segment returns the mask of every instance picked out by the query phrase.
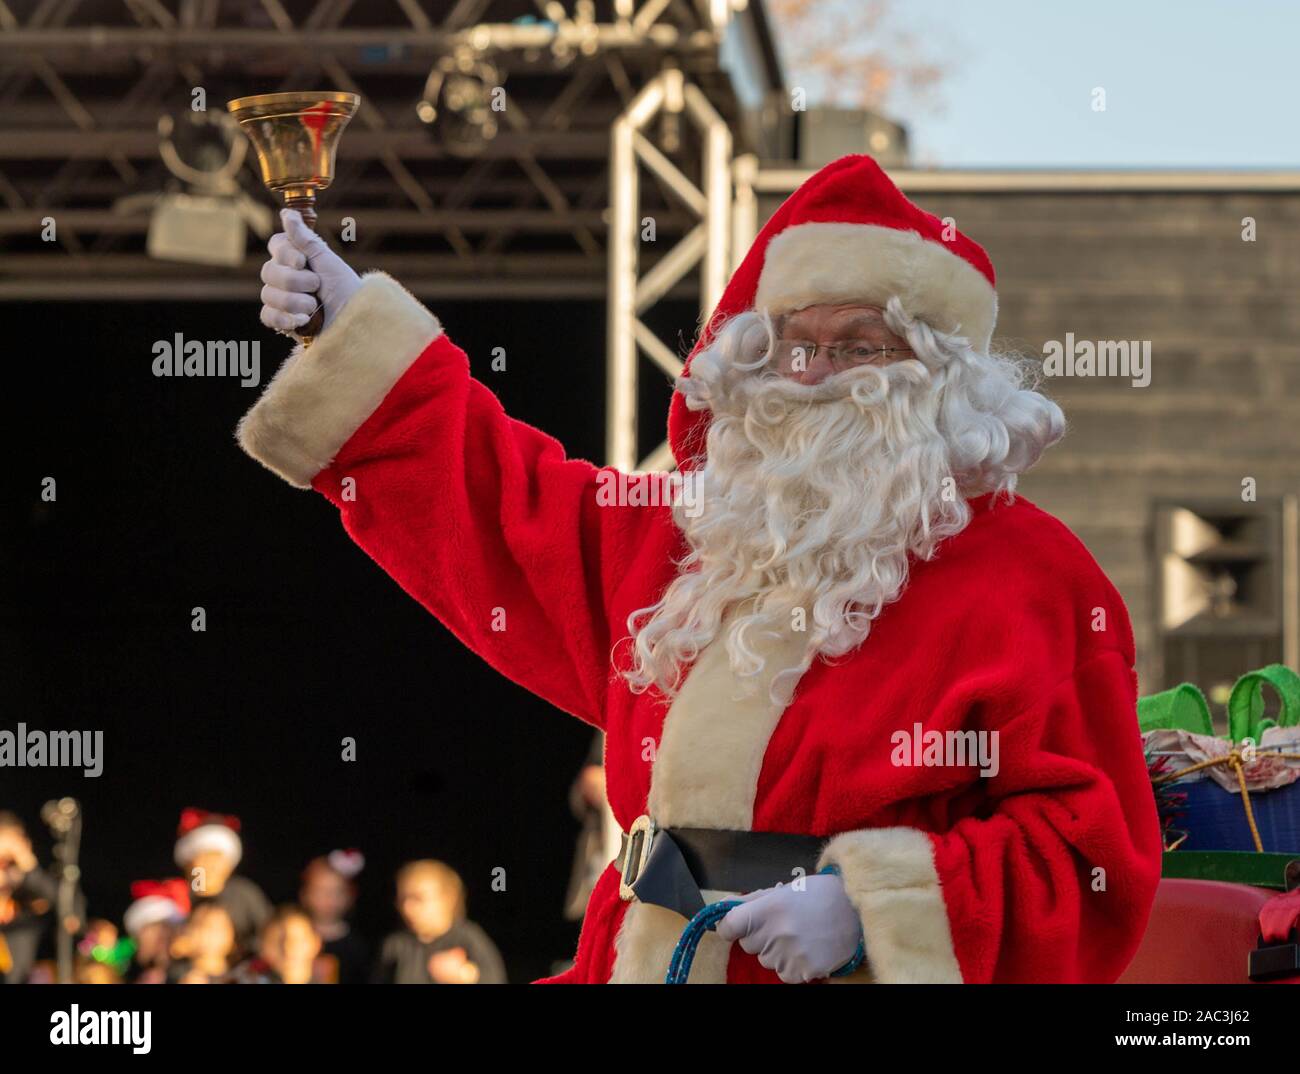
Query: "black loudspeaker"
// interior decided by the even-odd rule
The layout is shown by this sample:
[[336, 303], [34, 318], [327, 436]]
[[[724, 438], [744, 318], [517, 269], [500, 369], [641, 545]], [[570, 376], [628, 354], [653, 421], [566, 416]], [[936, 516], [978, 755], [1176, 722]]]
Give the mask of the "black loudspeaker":
[[1155, 504], [1156, 621], [1160, 690], [1188, 681], [1201, 686], [1215, 709], [1216, 725], [1225, 723], [1223, 706], [1234, 681], [1244, 673], [1274, 662], [1295, 666], [1297, 637], [1296, 507], [1294, 498], [1258, 502], [1191, 500]]

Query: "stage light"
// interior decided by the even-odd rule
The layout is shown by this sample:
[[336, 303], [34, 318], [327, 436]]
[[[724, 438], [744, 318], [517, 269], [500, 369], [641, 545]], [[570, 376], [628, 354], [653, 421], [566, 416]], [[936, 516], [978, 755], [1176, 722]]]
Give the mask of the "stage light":
[[498, 130], [497, 114], [505, 105], [501, 76], [493, 64], [480, 58], [470, 49], [460, 49], [455, 54], [442, 58], [430, 73], [416, 111], [421, 121], [431, 126], [434, 137], [452, 155], [467, 157], [478, 155], [496, 135]]
[[144, 200], [153, 206], [145, 247], [150, 257], [162, 260], [235, 267], [244, 263], [247, 228], [269, 235], [270, 212], [244, 195], [236, 179], [244, 161], [248, 145], [225, 112], [186, 112], [179, 118], [163, 114], [157, 125], [160, 158], [183, 188], [124, 200], [118, 207], [125, 210]]

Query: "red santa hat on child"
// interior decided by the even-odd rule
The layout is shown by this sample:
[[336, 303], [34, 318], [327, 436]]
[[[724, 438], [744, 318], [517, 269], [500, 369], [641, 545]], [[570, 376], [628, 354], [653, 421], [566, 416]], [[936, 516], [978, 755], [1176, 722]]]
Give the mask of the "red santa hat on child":
[[[714, 330], [727, 318], [753, 308], [777, 315], [817, 304], [883, 304], [896, 295], [907, 312], [942, 331], [961, 333], [978, 350], [987, 351], [998, 312], [994, 269], [982, 246], [908, 200], [870, 156], [850, 155], [829, 164], [805, 181], [768, 220], [734, 274], [686, 364], [686, 376], [693, 356], [711, 341]], [[687, 470], [700, 462], [709, 412], [688, 410], [681, 394], [675, 392], [669, 411], [669, 438], [679, 465]]]
[[185, 868], [197, 854], [209, 851], [222, 852], [236, 865], [242, 857], [242, 844], [239, 834], [240, 822], [238, 817], [213, 813], [191, 807], [183, 810], [178, 828], [178, 835], [174, 850], [174, 860], [179, 867]]
[[132, 903], [125, 912], [123, 923], [128, 934], [136, 938], [145, 927], [161, 922], [176, 924], [184, 920], [190, 912], [189, 886], [183, 878], [170, 878], [163, 880], [151, 880], [137, 881], [131, 885]]

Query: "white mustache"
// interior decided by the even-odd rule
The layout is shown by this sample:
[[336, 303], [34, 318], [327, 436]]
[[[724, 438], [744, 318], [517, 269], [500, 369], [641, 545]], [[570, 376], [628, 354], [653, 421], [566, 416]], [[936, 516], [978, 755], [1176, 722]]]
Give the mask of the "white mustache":
[[874, 406], [884, 401], [893, 388], [903, 385], [914, 386], [930, 382], [930, 374], [919, 360], [907, 359], [886, 365], [865, 365], [833, 374], [814, 384], [803, 384], [773, 372], [765, 372], [748, 384], [739, 385], [741, 392], [748, 391], [794, 402], [822, 403], [851, 398], [863, 406]]
[[850, 399], [863, 410], [880, 408], [894, 391], [932, 385], [932, 375], [918, 359], [906, 359], [886, 366], [867, 365], [833, 374], [814, 384], [803, 384], [783, 376], [772, 370], [734, 368], [734, 379], [720, 391], [715, 389], [700, 393], [696, 384], [687, 392], [688, 406], [692, 395], [703, 396], [696, 407], [708, 405], [714, 412], [748, 416], [767, 424], [774, 424], [785, 419], [792, 410]]

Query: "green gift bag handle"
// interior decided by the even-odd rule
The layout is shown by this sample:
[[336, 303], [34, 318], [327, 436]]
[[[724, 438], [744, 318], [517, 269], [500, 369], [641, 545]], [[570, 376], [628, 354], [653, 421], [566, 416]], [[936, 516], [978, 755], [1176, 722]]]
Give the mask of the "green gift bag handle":
[[[1273, 726], [1291, 727], [1300, 724], [1300, 676], [1282, 664], [1273, 664], [1244, 675], [1236, 681], [1230, 694], [1228, 706], [1230, 740], [1236, 744], [1248, 738], [1258, 743], [1262, 732]], [[1210, 708], [1203, 692], [1193, 684], [1184, 683], [1169, 690], [1138, 699], [1137, 711], [1139, 728], [1142, 733], [1160, 729], [1176, 729], [1213, 737], [1214, 733]], [[1281, 707], [1278, 720], [1262, 718], [1265, 707], [1263, 689], [1266, 684], [1272, 687], [1280, 699]]]
[[[1284, 665], [1274, 664], [1242, 676], [1236, 681], [1230, 695], [1228, 706], [1230, 739], [1237, 743], [1248, 737], [1258, 744], [1262, 732], [1274, 726], [1289, 727], [1300, 724], [1300, 676]], [[1279, 720], [1264, 719], [1263, 687], [1266, 683], [1274, 689], [1281, 701]]]
[[1213, 736], [1214, 732], [1209, 704], [1202, 691], [1192, 683], [1183, 683], [1171, 689], [1138, 699], [1137, 708], [1139, 729], [1143, 733], [1159, 729], [1176, 729], [1198, 734]]

